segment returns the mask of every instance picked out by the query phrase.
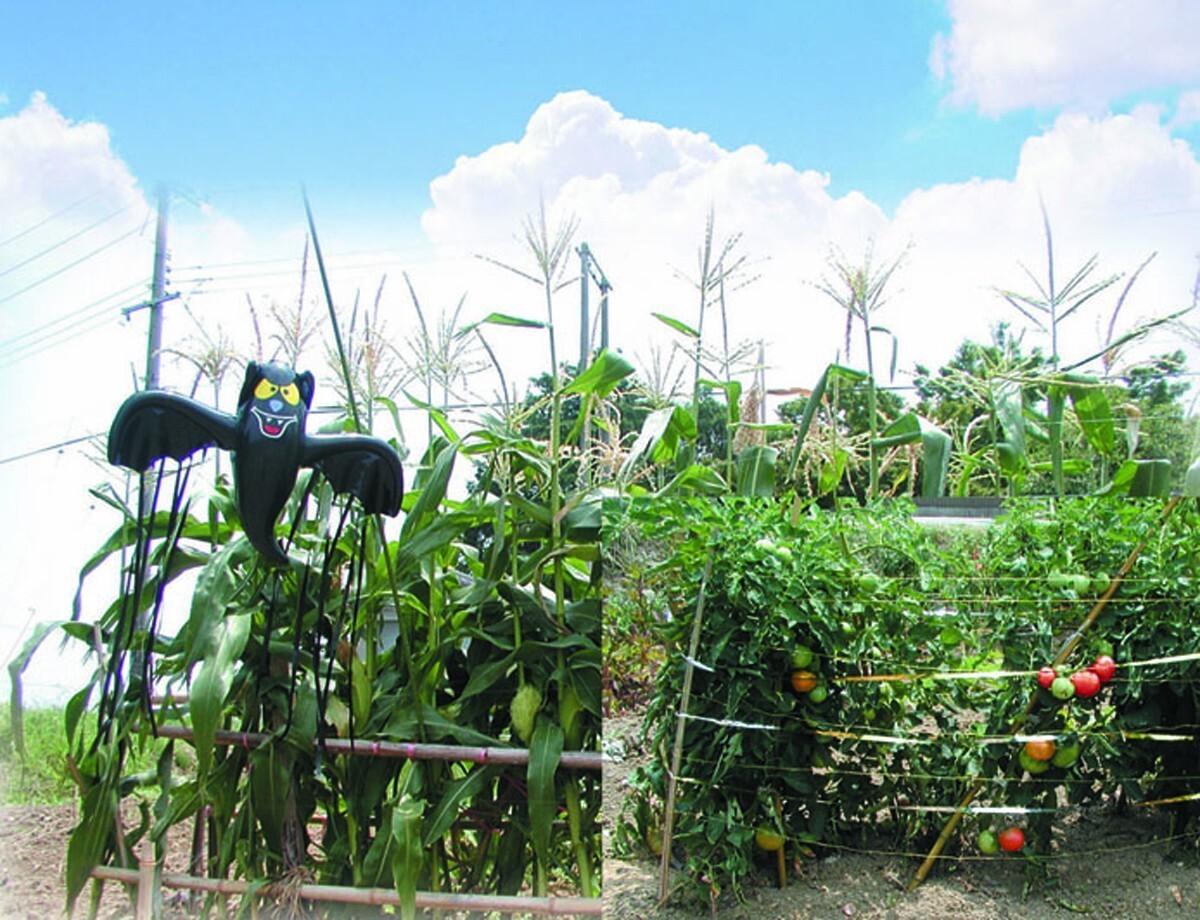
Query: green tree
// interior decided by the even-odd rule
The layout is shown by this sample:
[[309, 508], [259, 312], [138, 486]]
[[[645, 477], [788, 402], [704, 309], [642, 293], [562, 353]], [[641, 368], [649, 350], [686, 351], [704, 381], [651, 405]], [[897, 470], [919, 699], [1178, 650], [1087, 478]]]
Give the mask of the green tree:
[[1134, 457], [1138, 459], [1166, 459], [1172, 463], [1172, 486], [1180, 485], [1183, 475], [1193, 458], [1197, 427], [1195, 419], [1188, 417], [1183, 400], [1191, 385], [1183, 378], [1186, 373], [1186, 355], [1181, 349], [1167, 354], [1158, 355], [1145, 364], [1131, 368], [1123, 378], [1127, 387], [1138, 435]]

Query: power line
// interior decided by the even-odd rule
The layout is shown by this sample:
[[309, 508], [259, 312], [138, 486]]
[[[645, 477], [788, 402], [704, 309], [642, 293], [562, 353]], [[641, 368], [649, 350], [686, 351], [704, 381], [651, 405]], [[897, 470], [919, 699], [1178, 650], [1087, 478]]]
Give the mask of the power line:
[[5, 352], [11, 350], [20, 350], [23, 346], [18, 343], [68, 322], [86, 311], [107, 301], [117, 298], [133, 289], [148, 284], [148, 279], [143, 278], [111, 293], [99, 298], [64, 315], [60, 316], [32, 329], [14, 336], [5, 341], [0, 343], [0, 358], [4, 357]]
[[70, 439], [20, 454], [0, 459], [0, 466], [12, 463], [69, 447], [101, 436], [104, 432], [97, 432]]
[[133, 236], [141, 232], [141, 226], [139, 225], [89, 253], [67, 264], [24, 287], [6, 296], [0, 298], [0, 304], [6, 303], [60, 275]]
[[97, 191], [78, 200], [53, 213], [34, 224], [6, 239], [0, 241], [0, 247], [4, 246], [21, 238], [49, 223], [81, 205], [97, 197], [101, 193]]
[[39, 259], [94, 229], [128, 210], [130, 206], [124, 206], [89, 225], [64, 238], [35, 254], [5, 269], [0, 271], [0, 278]]
[[67, 329], [58, 330], [32, 342], [10, 355], [0, 358], [0, 371], [50, 349], [67, 343], [97, 330], [111, 321], [110, 313], [114, 311], [123, 312], [123, 307], [106, 307]]

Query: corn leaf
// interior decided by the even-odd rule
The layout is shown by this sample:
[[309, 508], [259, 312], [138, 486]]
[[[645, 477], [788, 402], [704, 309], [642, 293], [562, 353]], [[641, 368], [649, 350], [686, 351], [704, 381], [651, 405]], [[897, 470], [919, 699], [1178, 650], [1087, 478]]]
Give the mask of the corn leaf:
[[557, 810], [557, 798], [555, 792], [555, 777], [562, 751], [564, 738], [562, 728], [552, 720], [542, 717], [538, 721], [531, 739], [529, 752], [530, 756], [527, 770], [528, 804], [532, 840], [537, 861], [543, 869], [551, 863], [551, 836], [553, 820]]
[[413, 920], [416, 916], [416, 897], [418, 882], [423, 861], [422, 826], [425, 805], [423, 801], [404, 796], [392, 812], [391, 833], [395, 845], [392, 852], [392, 872], [396, 891], [400, 901], [401, 915], [404, 920]]
[[222, 722], [225, 701], [232, 683], [234, 672], [233, 665], [244, 649], [249, 637], [252, 615], [248, 613], [224, 617], [214, 652], [204, 660], [191, 689], [191, 708], [193, 736], [197, 756], [198, 776], [203, 777], [209, 776], [216, 733]]

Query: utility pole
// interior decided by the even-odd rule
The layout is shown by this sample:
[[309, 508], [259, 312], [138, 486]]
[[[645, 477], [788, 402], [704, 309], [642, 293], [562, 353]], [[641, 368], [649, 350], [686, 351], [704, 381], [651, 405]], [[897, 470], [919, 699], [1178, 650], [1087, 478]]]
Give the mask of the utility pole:
[[[158, 389], [160, 384], [160, 357], [162, 345], [162, 316], [166, 282], [167, 227], [169, 195], [164, 184], [157, 189], [157, 215], [151, 295], [148, 305], [150, 311], [145, 386], [146, 390]], [[139, 679], [144, 681], [142, 690], [148, 707], [152, 689], [145, 684], [152, 679], [148, 665], [149, 646], [145, 648], [135, 646], [131, 651], [129, 681], [132, 686]], [[151, 497], [155, 492], [154, 485], [156, 474], [152, 469], [143, 475], [139, 501], [139, 516], [145, 521], [153, 512]], [[137, 631], [144, 633], [149, 629], [149, 612], [138, 609], [134, 615]]]
[[[576, 249], [580, 259], [580, 286], [581, 290], [580, 313], [580, 357], [577, 373], [582, 373], [589, 365], [592, 351], [589, 288], [593, 280], [597, 285], [601, 294], [600, 309], [600, 351], [608, 348], [608, 297], [611, 285], [585, 241]], [[580, 449], [585, 455], [582, 478], [585, 484], [588, 480], [588, 467], [586, 453], [592, 437], [590, 417], [585, 417], [580, 437]], [[602, 437], [606, 443], [610, 438], [607, 430]]]
[[157, 192], [157, 216], [151, 298], [149, 303], [150, 313], [145, 384], [147, 390], [159, 388], [160, 372], [160, 357], [162, 345], [162, 310], [165, 293], [166, 278], [167, 230], [169, 195], [164, 185], [160, 185]]
[[583, 241], [577, 250], [580, 258], [580, 287], [581, 291], [580, 340], [580, 355], [577, 373], [582, 373], [588, 365], [590, 357], [590, 336], [589, 291], [591, 252], [587, 243]]

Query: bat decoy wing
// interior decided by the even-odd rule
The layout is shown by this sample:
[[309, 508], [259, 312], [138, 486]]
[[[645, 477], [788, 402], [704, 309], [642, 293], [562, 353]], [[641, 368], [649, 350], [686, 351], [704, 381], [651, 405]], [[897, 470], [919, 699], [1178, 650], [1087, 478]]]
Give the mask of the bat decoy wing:
[[325, 436], [318, 435], [307, 437], [301, 464], [316, 469], [330, 482], [336, 492], [352, 494], [360, 501], [365, 511], [395, 516], [399, 511], [404, 492], [403, 471], [399, 456], [389, 444], [377, 438], [361, 435]]
[[139, 392], [129, 397], [118, 410], [109, 433], [107, 452], [109, 462], [140, 472], [146, 470], [154, 461], [167, 457], [179, 461], [202, 449], [214, 446], [227, 450], [236, 449], [239, 435], [236, 417], [212, 409], [180, 395], [153, 390]]

